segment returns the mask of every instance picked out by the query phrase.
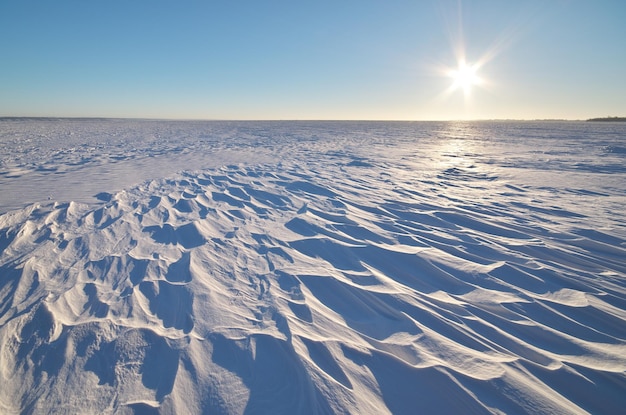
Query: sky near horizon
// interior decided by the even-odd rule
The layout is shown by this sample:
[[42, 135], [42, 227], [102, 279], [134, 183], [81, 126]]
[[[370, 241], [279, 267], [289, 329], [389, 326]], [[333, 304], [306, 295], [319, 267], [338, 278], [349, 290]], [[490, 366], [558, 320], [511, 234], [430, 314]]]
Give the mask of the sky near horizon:
[[[64, 1], [0, 0], [0, 116], [43, 116], [220, 119], [349, 119], [396, 120], [584, 118], [603, 116], [626, 116], [626, 0], [434, 1], [325, 1], [305, 2], [283, 1]], [[462, 60], [472, 74], [456, 77]]]

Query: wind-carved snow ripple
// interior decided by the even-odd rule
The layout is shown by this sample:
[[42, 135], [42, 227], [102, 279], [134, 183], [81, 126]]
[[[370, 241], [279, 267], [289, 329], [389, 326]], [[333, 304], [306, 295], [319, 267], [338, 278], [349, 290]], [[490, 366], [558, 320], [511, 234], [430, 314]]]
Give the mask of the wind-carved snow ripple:
[[[565, 208], [534, 206], [518, 196], [526, 191], [494, 175], [461, 168], [445, 168], [436, 181], [410, 179], [403, 170], [382, 173], [362, 158], [324, 170], [286, 164], [252, 167], [231, 166], [154, 181], [108, 197], [103, 205], [95, 207], [73, 203], [37, 206], [0, 216], [0, 299], [1, 373], [6, 389], [0, 393], [0, 407], [37, 413], [52, 396], [66, 413], [79, 409], [213, 413], [446, 413], [595, 412], [625, 407], [626, 333], [626, 242], [615, 235], [584, 227], [585, 215]], [[65, 387], [79, 381], [86, 387], [79, 405]], [[49, 381], [47, 390], [36, 386]]]

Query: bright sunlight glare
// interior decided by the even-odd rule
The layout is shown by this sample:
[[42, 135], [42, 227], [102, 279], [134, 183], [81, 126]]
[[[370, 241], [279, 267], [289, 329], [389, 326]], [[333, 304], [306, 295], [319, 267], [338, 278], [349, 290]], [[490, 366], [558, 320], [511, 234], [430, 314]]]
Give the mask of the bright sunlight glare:
[[[508, 26], [497, 36], [493, 38], [487, 48], [480, 53], [480, 46], [476, 45], [467, 49], [463, 21], [462, 1], [458, 0], [458, 8], [445, 9], [443, 13], [448, 24], [449, 39], [451, 48], [445, 62], [434, 62], [431, 70], [433, 75], [448, 80], [447, 87], [433, 97], [433, 103], [437, 105], [450, 105], [445, 111], [449, 113], [451, 118], [462, 119], [470, 119], [485, 110], [479, 109], [483, 96], [478, 93], [474, 93], [476, 89], [488, 90], [492, 93], [497, 87], [502, 85], [502, 79], [494, 81], [491, 77], [497, 70], [487, 68], [497, 56], [509, 48], [525, 31], [529, 20], [520, 20]], [[459, 96], [463, 98], [464, 104], [464, 116], [459, 106]]]
[[479, 85], [481, 81], [477, 74], [478, 65], [469, 65], [462, 60], [459, 64], [458, 69], [449, 71], [449, 75], [453, 80], [452, 90], [462, 89], [467, 94], [469, 93], [472, 86], [475, 85]]
[[480, 77], [478, 71], [483, 67], [485, 60], [481, 59], [472, 63], [466, 62], [464, 58], [458, 58], [456, 69], [448, 67], [440, 67], [438, 73], [442, 76], [452, 79], [452, 83], [448, 87], [448, 88], [439, 95], [439, 98], [444, 99], [450, 96], [457, 91], [461, 91], [465, 99], [466, 106], [469, 105], [472, 94], [473, 87], [477, 86], [484, 87], [489, 84], [484, 78]]

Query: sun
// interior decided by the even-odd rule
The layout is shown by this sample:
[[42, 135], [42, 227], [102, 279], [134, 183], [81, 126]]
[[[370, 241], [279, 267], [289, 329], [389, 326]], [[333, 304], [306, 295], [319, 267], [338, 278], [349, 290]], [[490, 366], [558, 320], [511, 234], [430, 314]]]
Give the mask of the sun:
[[469, 64], [463, 57], [457, 59], [457, 64], [456, 69], [448, 67], [441, 67], [439, 70], [440, 75], [453, 79], [452, 82], [446, 90], [442, 92], [441, 97], [448, 97], [456, 91], [461, 91], [465, 99], [466, 103], [470, 102], [472, 94], [472, 89], [476, 86], [485, 87], [487, 83], [478, 73], [485, 63], [484, 59], [479, 60]]
[[453, 83], [451, 87], [452, 90], [462, 89], [467, 96], [470, 92], [472, 86], [481, 84], [482, 81], [478, 75], [477, 76], [478, 64], [470, 65], [463, 61], [460, 61], [456, 70], [449, 70], [448, 76], [453, 79]]

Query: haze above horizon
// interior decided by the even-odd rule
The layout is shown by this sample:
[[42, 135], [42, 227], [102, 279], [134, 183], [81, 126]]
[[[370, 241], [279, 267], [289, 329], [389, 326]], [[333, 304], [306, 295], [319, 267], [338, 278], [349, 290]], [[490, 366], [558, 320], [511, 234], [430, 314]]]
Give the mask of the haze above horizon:
[[0, 3], [0, 116], [268, 120], [283, 119], [322, 120], [575, 119], [626, 115], [626, 24], [626, 4], [618, 1], [555, 0], [551, 1], [497, 2], [480, 0], [471, 2], [451, 1], [356, 2], [297, 4], [288, 1], [223, 3], [146, 1], [97, 3], [73, 1], [54, 3], [34, 1]]

